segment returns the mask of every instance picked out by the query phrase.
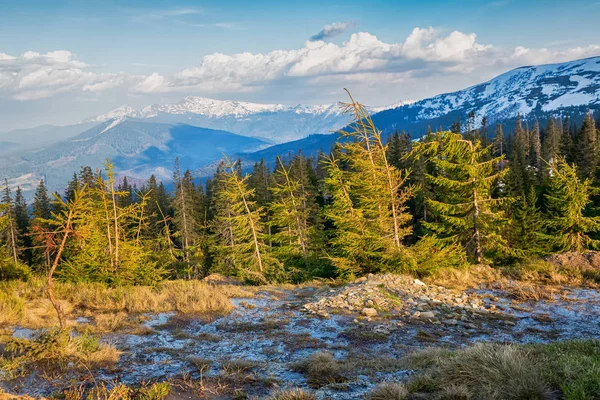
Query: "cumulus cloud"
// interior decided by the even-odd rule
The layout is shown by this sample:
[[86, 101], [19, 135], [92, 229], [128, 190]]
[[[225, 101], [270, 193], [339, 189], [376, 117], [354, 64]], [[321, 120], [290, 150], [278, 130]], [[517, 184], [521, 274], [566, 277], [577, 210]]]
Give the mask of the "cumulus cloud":
[[[566, 61], [600, 54], [600, 46], [594, 45], [557, 51], [544, 48], [524, 48], [505, 49], [479, 42], [476, 34], [457, 31], [446, 33], [432, 27], [424, 28], [416, 27], [404, 40], [388, 43], [367, 32], [353, 33], [348, 40], [340, 44], [317, 40], [308, 40], [300, 48], [258, 53], [245, 52], [234, 54], [215, 53], [204, 56], [198, 64], [168, 75], [155, 72], [141, 77], [120, 73], [97, 73], [94, 68], [67, 51], [55, 51], [44, 54], [29, 52], [17, 56], [0, 53], [0, 96], [23, 100], [38, 99], [65, 92], [78, 92], [78, 96], [91, 93], [96, 94], [115, 88], [137, 95], [188, 94], [230, 96], [227, 94], [262, 93], [244, 99], [279, 101], [284, 96], [295, 101], [305, 101], [301, 96], [310, 94], [313, 102], [327, 100], [321, 94], [333, 95], [346, 83], [369, 92], [383, 94], [394, 101], [406, 97], [416, 98], [431, 95], [477, 83], [516, 66]], [[380, 102], [367, 100], [373, 105]]]
[[198, 66], [185, 69], [171, 77], [151, 76], [149, 81], [136, 86], [133, 91], [142, 93], [192, 90], [211, 91], [225, 91], [252, 90], [276, 81], [339, 75], [354, 75], [370, 73], [362, 76], [376, 77], [379, 73], [384, 80], [388, 73], [405, 74], [417, 69], [440, 70], [450, 71], [454, 68], [467, 71], [483, 60], [494, 47], [478, 43], [475, 34], [466, 34], [456, 31], [445, 36], [433, 28], [415, 28], [403, 43], [385, 43], [366, 31], [352, 34], [349, 40], [340, 45], [319, 41], [307, 41], [301, 49], [278, 50], [267, 53], [241, 53], [230, 55], [217, 53], [205, 56]]
[[355, 21], [347, 21], [345, 22], [337, 22], [330, 25], [325, 25], [323, 29], [315, 35], [311, 36], [310, 41], [320, 41], [340, 35], [349, 30], [357, 26]]
[[583, 47], [575, 47], [560, 51], [553, 51], [546, 48], [542, 48], [532, 49], [521, 46], [517, 46], [514, 50], [511, 55], [503, 59], [506, 64], [511, 65], [517, 64], [524, 65], [530, 65], [550, 63], [563, 62], [600, 55], [600, 45], [590, 45]]
[[19, 100], [34, 100], [53, 96], [59, 93], [71, 91], [97, 92], [112, 88], [121, 86], [129, 79], [126, 75], [117, 73], [96, 73], [90, 70], [91, 66], [77, 59], [70, 51], [60, 50], [42, 54], [35, 52], [29, 51], [19, 56], [11, 56], [0, 52], [0, 96], [7, 96]]

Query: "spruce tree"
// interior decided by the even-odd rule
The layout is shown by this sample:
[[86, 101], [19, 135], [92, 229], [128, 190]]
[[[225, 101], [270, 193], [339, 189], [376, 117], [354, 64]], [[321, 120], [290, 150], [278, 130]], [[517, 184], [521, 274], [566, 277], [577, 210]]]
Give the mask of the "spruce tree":
[[230, 273], [258, 282], [263, 282], [281, 279], [282, 272], [279, 263], [271, 254], [265, 239], [265, 227], [261, 220], [261, 214], [265, 211], [254, 201], [254, 190], [248, 187], [248, 175], [242, 177], [240, 161], [233, 163], [227, 159], [221, 165], [215, 177], [217, 187], [214, 197], [215, 216], [214, 226], [217, 237], [217, 250], [219, 257], [218, 262], [223, 269]]
[[529, 165], [535, 169], [537, 175], [541, 174], [541, 163], [542, 151], [541, 144], [540, 131], [538, 121], [535, 121], [533, 129], [529, 133]]
[[583, 123], [576, 140], [576, 160], [578, 167], [578, 171], [580, 178], [590, 178], [595, 175], [598, 165], [599, 149], [596, 129], [594, 120], [591, 113], [589, 111], [585, 117]]
[[194, 184], [191, 173], [188, 169], [182, 176], [178, 157], [175, 162], [175, 168], [173, 176], [173, 180], [175, 188], [174, 192], [172, 205], [174, 212], [173, 220], [176, 228], [175, 237], [179, 240], [181, 248], [183, 252], [183, 258], [190, 268], [187, 273], [189, 279], [192, 273], [197, 277], [199, 270], [199, 265], [202, 261], [204, 256], [200, 242], [201, 234], [201, 221], [203, 221], [204, 210], [203, 208], [204, 202]]
[[543, 159], [551, 163], [554, 158], [558, 155], [562, 155], [561, 147], [562, 135], [560, 122], [554, 118], [549, 118], [547, 127], [546, 134], [543, 141], [543, 148], [542, 155]]
[[600, 216], [588, 216], [587, 209], [591, 203], [590, 197], [598, 190], [592, 186], [591, 178], [581, 178], [575, 165], [570, 164], [562, 157], [557, 157], [556, 162], [548, 165], [551, 170], [550, 190], [546, 194], [547, 217], [545, 223], [548, 241], [555, 251], [575, 251], [579, 252], [589, 249], [600, 249], [600, 242], [589, 235], [600, 231]]
[[33, 217], [41, 219], [50, 219], [51, 215], [51, 204], [46, 185], [44, 180], [41, 180], [37, 187], [34, 195], [33, 210]]
[[[308, 266], [315, 247], [318, 226], [314, 220], [317, 208], [314, 199], [314, 194], [309, 191], [307, 185], [302, 180], [303, 173], [293, 175], [293, 165], [288, 166], [284, 165], [283, 161], [277, 157], [278, 167], [276, 171], [276, 184], [270, 189], [273, 195], [273, 201], [270, 207], [272, 214], [272, 222], [275, 227], [274, 242], [278, 245], [276, 250], [282, 259], [288, 259], [296, 257], [302, 257], [304, 266]], [[301, 170], [306, 168], [306, 164], [297, 161], [298, 166], [296, 168]]]
[[18, 263], [19, 250], [18, 248], [18, 235], [15, 220], [15, 209], [12, 196], [12, 192], [6, 178], [1, 201], [3, 211], [3, 215], [5, 222], [5, 226], [2, 235], [8, 249], [11, 257], [16, 266]]
[[[382, 133], [376, 128], [367, 111], [351, 97], [351, 102], [342, 104], [345, 112], [353, 115], [354, 121], [350, 130], [340, 132], [345, 139], [338, 144], [339, 159], [332, 156], [327, 165], [330, 178], [326, 182], [334, 203], [325, 209], [325, 214], [332, 222], [336, 228], [332, 242], [335, 252], [332, 259], [342, 273], [351, 274], [399, 268], [406, 253], [403, 242], [412, 232], [412, 217], [407, 211], [407, 203], [414, 193], [416, 188], [406, 185], [409, 171], [399, 171], [388, 161], [387, 154], [388, 149], [382, 140]], [[355, 255], [361, 253], [360, 258]]]
[[30, 248], [32, 244], [30, 235], [30, 221], [28, 207], [21, 188], [17, 187], [15, 194], [14, 205], [14, 218], [17, 235], [17, 244], [22, 248], [21, 253], [21, 257], [25, 263], [30, 264], [32, 255]]
[[493, 147], [494, 151], [494, 155], [499, 156], [503, 156], [505, 153], [505, 141], [506, 141], [502, 127], [502, 126], [499, 122], [496, 126], [494, 133], [494, 142]]
[[463, 139], [461, 135], [450, 132], [439, 132], [433, 141], [415, 145], [415, 153], [428, 158], [440, 173], [434, 175], [428, 174], [427, 178], [432, 182], [438, 195], [436, 199], [427, 199], [428, 206], [437, 218], [429, 222], [424, 222], [424, 226], [432, 232], [440, 239], [453, 243], [461, 243], [476, 263], [485, 261], [485, 255], [495, 250], [504, 252], [508, 251], [506, 240], [501, 236], [502, 227], [507, 221], [502, 207], [508, 200], [491, 197], [494, 186], [509, 170], [498, 171], [497, 166], [502, 162], [503, 156], [488, 159], [489, 148], [482, 148], [479, 141], [475, 142]]

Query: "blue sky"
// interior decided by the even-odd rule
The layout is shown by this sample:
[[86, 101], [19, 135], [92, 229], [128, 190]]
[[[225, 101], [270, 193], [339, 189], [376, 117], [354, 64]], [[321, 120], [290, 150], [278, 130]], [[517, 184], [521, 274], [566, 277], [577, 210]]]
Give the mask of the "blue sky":
[[[137, 108], [155, 102], [174, 101], [188, 95], [247, 101], [293, 104], [302, 103], [319, 104], [343, 99], [342, 87], [348, 86], [362, 102], [372, 105], [384, 105], [408, 98], [417, 99], [457, 89], [486, 80], [515, 66], [556, 62], [600, 54], [600, 1], [524, 1], [508, 0], [486, 1], [253, 1], [59, 1], [0, 0], [0, 130], [46, 123], [67, 124], [127, 103]], [[320, 39], [307, 42], [314, 35]]]

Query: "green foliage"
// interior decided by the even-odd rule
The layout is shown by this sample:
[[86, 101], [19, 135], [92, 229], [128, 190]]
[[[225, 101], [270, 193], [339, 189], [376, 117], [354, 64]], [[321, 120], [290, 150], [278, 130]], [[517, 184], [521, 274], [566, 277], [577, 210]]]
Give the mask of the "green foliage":
[[411, 272], [421, 277], [429, 275], [438, 270], [450, 268], [462, 268], [467, 266], [468, 262], [466, 253], [464, 249], [461, 245], [444, 240], [439, 239], [433, 235], [427, 235], [423, 237], [410, 249], [412, 258], [410, 265], [410, 269], [405, 272]]
[[409, 171], [401, 171], [391, 165], [387, 158], [388, 146], [382, 142], [382, 133], [375, 126], [369, 115], [363, 106], [353, 100], [344, 105], [345, 112], [353, 115], [354, 121], [349, 132], [341, 132], [344, 139], [338, 145], [337, 153], [324, 161], [328, 174], [325, 183], [326, 189], [331, 198], [331, 203], [324, 208], [324, 215], [335, 227], [331, 240], [332, 254], [331, 259], [344, 275], [348, 275], [397, 269], [407, 256], [403, 240], [412, 234], [411, 215], [407, 211], [407, 203], [414, 193], [415, 187], [406, 184]]
[[217, 244], [216, 248], [218, 257], [217, 263], [223, 271], [240, 276], [255, 282], [281, 279], [281, 264], [272, 254], [270, 248], [266, 245], [265, 228], [261, 218], [264, 211], [262, 207], [258, 206], [253, 198], [254, 194], [253, 189], [248, 188], [247, 181], [249, 176], [242, 177], [239, 168], [239, 163], [233, 163], [227, 160], [216, 179], [216, 190], [215, 199], [217, 200], [218, 208], [215, 216], [214, 225], [217, 236]]
[[25, 339], [13, 338], [6, 343], [5, 351], [9, 353], [9, 358], [5, 359], [1, 369], [13, 376], [19, 375], [24, 373], [35, 365], [50, 366], [56, 367], [60, 369], [65, 369], [69, 362], [79, 363], [83, 363], [87, 362], [92, 354], [101, 352], [102, 348], [97, 338], [85, 334], [81, 335], [72, 335], [70, 331], [55, 329], [41, 332], [38, 336], [33, 339]]
[[501, 229], [508, 221], [502, 207], [509, 199], [503, 198], [494, 198], [492, 194], [495, 184], [506, 175], [508, 169], [498, 170], [497, 166], [502, 162], [504, 156], [488, 159], [489, 148], [482, 148], [480, 142], [473, 142], [463, 139], [460, 134], [449, 132], [438, 132], [431, 141], [418, 143], [413, 150], [418, 156], [425, 157], [435, 166], [435, 173], [427, 174], [427, 179], [435, 188], [435, 197], [426, 198], [426, 203], [435, 217], [423, 222], [424, 227], [432, 232], [440, 239], [462, 244], [475, 262], [480, 263], [484, 260], [484, 255], [494, 251], [510, 252], [506, 240], [501, 234]]
[[544, 224], [547, 230], [547, 238], [551, 246], [557, 251], [581, 251], [592, 248], [598, 248], [600, 244], [598, 240], [592, 239], [589, 234], [600, 231], [600, 217], [586, 215], [587, 208], [591, 203], [590, 196], [598, 191], [592, 185], [590, 178], [580, 179], [575, 166], [568, 163], [561, 157], [557, 157], [554, 163], [550, 164], [551, 174], [549, 189], [546, 195], [546, 205], [548, 212]]

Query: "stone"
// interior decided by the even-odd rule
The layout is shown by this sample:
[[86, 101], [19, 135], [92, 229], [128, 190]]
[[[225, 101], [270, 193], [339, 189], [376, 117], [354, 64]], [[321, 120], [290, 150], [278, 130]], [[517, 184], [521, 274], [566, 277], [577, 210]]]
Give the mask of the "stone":
[[419, 318], [422, 319], [428, 319], [430, 320], [435, 318], [435, 316], [433, 312], [429, 311], [424, 311], [426, 312], [421, 312]]
[[414, 282], [415, 285], [418, 286], [426, 286], [426, 284], [418, 279], [415, 279]]
[[320, 317], [325, 318], [329, 318], [329, 315], [327, 311], [325, 310], [318, 310], [316, 314]]
[[458, 321], [455, 319], [447, 319], [442, 321], [442, 323], [446, 325], [450, 325], [453, 326], [458, 324]]
[[361, 314], [368, 317], [372, 317], [377, 315], [378, 314], [377, 310], [373, 308], [366, 307], [361, 310]]

